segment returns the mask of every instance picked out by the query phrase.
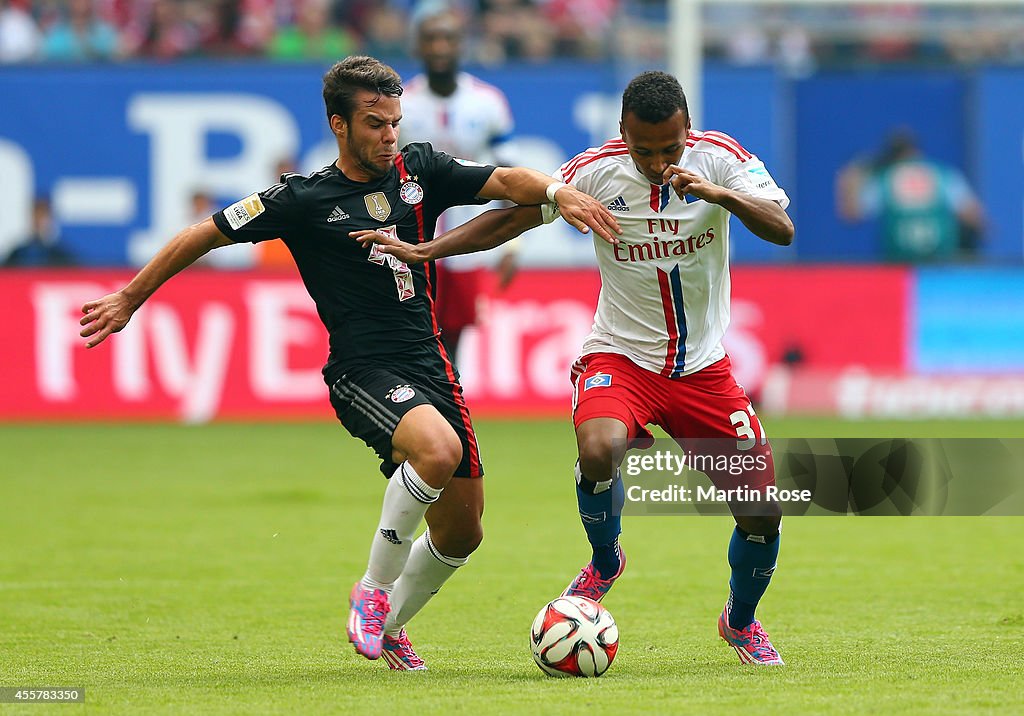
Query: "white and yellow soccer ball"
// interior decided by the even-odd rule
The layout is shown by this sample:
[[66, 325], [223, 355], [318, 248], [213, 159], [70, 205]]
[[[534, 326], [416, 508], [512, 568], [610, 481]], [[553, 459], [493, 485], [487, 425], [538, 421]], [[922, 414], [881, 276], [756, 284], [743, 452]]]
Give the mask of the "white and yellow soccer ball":
[[618, 629], [614, 619], [608, 610], [595, 601], [582, 597], [561, 596], [555, 599], [542, 608], [533, 622], [530, 635], [532, 653], [535, 661], [542, 671], [550, 676], [561, 677], [571, 676], [584, 677], [596, 677], [604, 674], [614, 660], [618, 646]]

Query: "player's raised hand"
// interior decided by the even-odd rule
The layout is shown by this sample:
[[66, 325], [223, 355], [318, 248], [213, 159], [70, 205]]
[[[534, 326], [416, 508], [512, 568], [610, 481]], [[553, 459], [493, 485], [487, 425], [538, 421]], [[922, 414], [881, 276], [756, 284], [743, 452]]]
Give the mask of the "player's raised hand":
[[136, 308], [122, 292], [117, 292], [86, 303], [82, 307], [83, 316], [80, 321], [80, 325], [84, 326], [80, 333], [82, 337], [90, 339], [86, 342], [86, 348], [94, 347], [103, 341], [111, 334], [121, 331], [128, 323]]
[[365, 248], [369, 248], [376, 243], [381, 253], [392, 255], [408, 265], [423, 263], [426, 259], [418, 250], [416, 245], [404, 242], [395, 237], [373, 230], [357, 230], [349, 233], [350, 237], [356, 240]]
[[670, 183], [673, 189], [679, 198], [684, 200], [687, 195], [713, 203], [717, 203], [725, 190], [718, 185], [711, 182], [699, 175], [675, 165], [670, 165], [664, 172], [663, 181]]
[[618, 243], [618, 236], [622, 230], [616, 218], [603, 204], [587, 194], [579, 191], [570, 185], [565, 185], [557, 190], [555, 197], [560, 213], [564, 220], [582, 233], [588, 233], [591, 229], [609, 243], [614, 244]]

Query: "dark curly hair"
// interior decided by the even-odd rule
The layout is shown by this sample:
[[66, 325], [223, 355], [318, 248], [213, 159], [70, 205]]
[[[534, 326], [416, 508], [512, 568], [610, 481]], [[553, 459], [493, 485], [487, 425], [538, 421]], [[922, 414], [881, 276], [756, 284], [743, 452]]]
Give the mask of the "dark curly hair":
[[647, 123], [659, 123], [671, 117], [680, 109], [688, 116], [687, 102], [681, 86], [675, 76], [659, 71], [646, 71], [635, 77], [624, 90], [622, 98], [622, 118], [631, 112], [640, 120]]
[[374, 58], [366, 56], [350, 56], [332, 66], [323, 77], [323, 94], [328, 120], [335, 114], [342, 116], [347, 122], [351, 121], [355, 106], [355, 93], [361, 89], [377, 94], [370, 106], [376, 103], [381, 96], [400, 97], [403, 91], [400, 77], [394, 69]]

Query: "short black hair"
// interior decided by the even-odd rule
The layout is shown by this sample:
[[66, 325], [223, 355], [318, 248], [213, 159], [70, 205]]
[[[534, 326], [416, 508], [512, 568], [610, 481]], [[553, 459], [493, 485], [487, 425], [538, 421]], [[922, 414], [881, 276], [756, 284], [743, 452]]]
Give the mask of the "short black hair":
[[630, 81], [622, 95], [622, 118], [631, 112], [640, 120], [647, 123], [659, 123], [671, 118], [680, 108], [688, 118], [688, 109], [685, 95], [679, 82], [674, 76], [660, 71], [647, 71], [640, 74]]
[[382, 96], [400, 97], [403, 92], [400, 76], [394, 69], [378, 60], [368, 56], [350, 56], [332, 66], [323, 77], [323, 94], [328, 120], [335, 114], [342, 116], [347, 122], [351, 121], [355, 106], [355, 94], [360, 88], [377, 94], [373, 104]]

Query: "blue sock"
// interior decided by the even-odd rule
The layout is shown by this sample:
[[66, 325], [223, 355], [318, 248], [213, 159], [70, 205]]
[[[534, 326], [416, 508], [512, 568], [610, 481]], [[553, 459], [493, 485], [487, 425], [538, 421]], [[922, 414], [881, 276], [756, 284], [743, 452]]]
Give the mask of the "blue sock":
[[735, 629], [742, 629], [754, 621], [755, 608], [768, 586], [775, 569], [779, 552], [780, 534], [764, 536], [749, 534], [737, 526], [733, 533], [728, 550], [728, 560], [731, 567], [729, 626]]
[[608, 578], [619, 570], [620, 560], [617, 538], [621, 531], [621, 513], [625, 498], [624, 488], [621, 477], [618, 473], [613, 480], [595, 483], [584, 478], [577, 463], [575, 470], [577, 483], [576, 492], [580, 516], [589, 541], [593, 549], [592, 562], [602, 578]]

